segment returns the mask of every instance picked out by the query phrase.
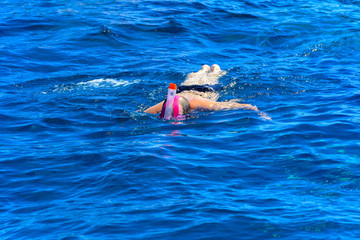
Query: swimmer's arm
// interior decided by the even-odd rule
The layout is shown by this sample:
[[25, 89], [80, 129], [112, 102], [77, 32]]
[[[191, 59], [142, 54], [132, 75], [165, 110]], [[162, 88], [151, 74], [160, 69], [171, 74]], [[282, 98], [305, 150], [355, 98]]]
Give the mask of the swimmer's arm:
[[263, 119], [267, 120], [271, 120], [271, 117], [266, 114], [267, 113], [259, 112], [259, 111], [257, 107], [250, 104], [243, 104], [232, 101], [224, 102], [217, 102], [210, 100], [202, 98], [196, 98], [198, 99], [194, 99], [190, 104], [192, 109], [197, 108], [209, 110], [214, 110], [216, 111], [226, 109], [243, 109], [252, 110], [258, 113]]
[[207, 99], [199, 97], [198, 98], [194, 98], [190, 103], [192, 109], [199, 109], [214, 110], [216, 111], [224, 109], [240, 109], [240, 108], [244, 109], [248, 109], [256, 111], [259, 109], [255, 106], [250, 105], [252, 104], [241, 104], [233, 101], [225, 102], [217, 102]]
[[272, 120], [270, 116], [263, 112], [260, 112], [257, 107], [250, 104], [243, 104], [231, 101], [227, 102], [218, 102], [215, 110], [228, 109], [243, 109], [252, 110], [256, 112], [257, 112], [258, 115], [265, 120]]
[[231, 101], [227, 102], [217, 102], [214, 110], [231, 109], [245, 109], [252, 110], [257, 112], [259, 111], [257, 107], [250, 104], [243, 104]]
[[164, 101], [161, 102], [149, 108], [144, 111], [145, 113], [156, 114], [160, 112], [161, 112], [163, 104], [164, 104]]

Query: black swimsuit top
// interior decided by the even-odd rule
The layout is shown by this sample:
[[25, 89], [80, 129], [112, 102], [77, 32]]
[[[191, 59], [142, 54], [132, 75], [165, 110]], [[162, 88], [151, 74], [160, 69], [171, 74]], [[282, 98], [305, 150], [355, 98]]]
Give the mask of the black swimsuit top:
[[216, 91], [213, 86], [207, 85], [186, 85], [184, 86], [179, 86], [177, 90], [177, 93], [180, 93], [184, 91], [188, 91], [192, 90], [200, 92], [216, 92]]

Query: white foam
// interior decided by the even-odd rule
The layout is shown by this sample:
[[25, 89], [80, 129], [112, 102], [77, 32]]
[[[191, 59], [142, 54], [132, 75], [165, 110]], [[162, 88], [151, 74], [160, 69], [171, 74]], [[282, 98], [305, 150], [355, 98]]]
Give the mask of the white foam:
[[187, 76], [186, 80], [181, 84], [183, 85], [214, 85], [218, 84], [218, 79], [222, 76], [226, 74], [226, 72], [224, 71], [219, 71], [217, 72], [209, 72], [211, 73], [205, 72], [199, 72], [191, 73]]
[[96, 79], [85, 82], [79, 82], [78, 84], [79, 86], [96, 87], [94, 88], [101, 87], [112, 87], [125, 86], [138, 83], [141, 81], [138, 79], [137, 79], [131, 82], [124, 80], [120, 79], [120, 80], [108, 78], [99, 78], [101, 79]]

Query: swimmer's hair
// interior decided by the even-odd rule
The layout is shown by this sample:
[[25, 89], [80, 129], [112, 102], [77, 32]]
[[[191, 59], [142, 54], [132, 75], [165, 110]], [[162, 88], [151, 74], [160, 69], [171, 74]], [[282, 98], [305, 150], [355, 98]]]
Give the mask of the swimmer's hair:
[[179, 100], [179, 105], [181, 105], [183, 110], [183, 115], [189, 114], [191, 111], [191, 109], [189, 101], [184, 97], [180, 97]]

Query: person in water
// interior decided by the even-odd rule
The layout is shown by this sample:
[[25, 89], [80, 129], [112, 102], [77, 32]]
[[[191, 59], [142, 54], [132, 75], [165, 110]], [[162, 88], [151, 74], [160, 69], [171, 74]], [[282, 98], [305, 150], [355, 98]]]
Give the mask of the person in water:
[[[189, 73], [186, 79], [177, 90], [177, 93], [173, 102], [173, 107], [174, 111], [171, 116], [175, 118], [189, 114], [193, 110], [211, 110], [216, 111], [224, 109], [246, 109], [255, 111], [259, 113], [259, 115], [266, 119], [272, 119], [264, 113], [260, 113], [257, 107], [250, 104], [244, 104], [233, 101], [218, 102], [219, 94], [215, 89], [218, 79], [222, 76], [226, 74], [226, 72], [220, 69], [219, 65], [215, 64], [210, 68], [208, 65], [203, 65], [199, 72]], [[145, 113], [156, 114], [161, 113], [160, 118], [164, 117], [166, 102], [166, 98], [165, 100], [145, 110]]]

